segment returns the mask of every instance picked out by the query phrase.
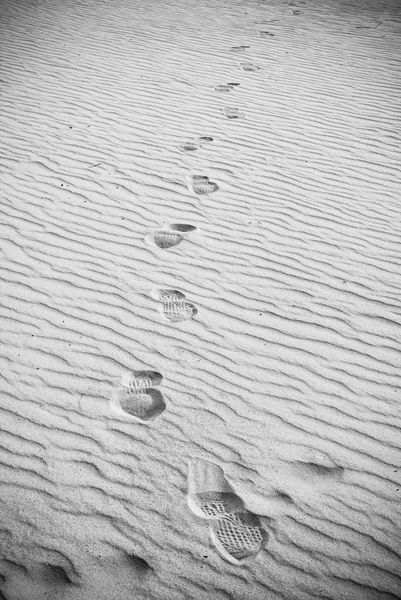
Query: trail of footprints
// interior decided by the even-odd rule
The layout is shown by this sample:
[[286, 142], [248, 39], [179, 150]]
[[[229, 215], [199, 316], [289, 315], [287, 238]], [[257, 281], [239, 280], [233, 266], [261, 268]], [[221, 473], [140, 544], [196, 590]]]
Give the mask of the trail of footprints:
[[[259, 517], [247, 510], [242, 499], [236, 494], [225, 477], [224, 472], [219, 466], [207, 461], [196, 460], [189, 463], [187, 503], [190, 509], [196, 516], [209, 521], [209, 534], [212, 542], [223, 558], [235, 565], [240, 565], [253, 559], [267, 543], [268, 535], [262, 528]], [[135, 422], [148, 423], [154, 420], [164, 412], [166, 405], [162, 393], [157, 389], [162, 382], [163, 376], [155, 371], [145, 370], [127, 373], [122, 379], [110, 402], [111, 409], [118, 415]], [[198, 313], [195, 305], [189, 302], [183, 293], [175, 289], [155, 288], [151, 293], [152, 298], [158, 303], [158, 310], [163, 319], [171, 323], [176, 323], [192, 319]], [[167, 250], [177, 246], [197, 230], [195, 226], [183, 223], [173, 223], [154, 230], [145, 236], [145, 242], [153, 248]], [[199, 197], [218, 192], [219, 186], [207, 176], [194, 174], [188, 177], [188, 189]], [[201, 149], [214, 141], [212, 137], [202, 136], [182, 142], [178, 149], [183, 152], [191, 152]], [[221, 109], [222, 115], [228, 119], [241, 119], [246, 117], [245, 113], [237, 108], [227, 107]], [[221, 93], [231, 92], [241, 83], [227, 83], [214, 86], [214, 91]], [[260, 67], [251, 62], [239, 62], [238, 69], [251, 73], [259, 71]], [[232, 46], [229, 51], [233, 53], [245, 53], [251, 46]], [[273, 37], [269, 31], [259, 31], [258, 37]]]

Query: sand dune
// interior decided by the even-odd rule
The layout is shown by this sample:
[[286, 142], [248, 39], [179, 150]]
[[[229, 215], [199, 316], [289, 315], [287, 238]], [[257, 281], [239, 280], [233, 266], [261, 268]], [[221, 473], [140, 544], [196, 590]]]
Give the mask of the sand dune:
[[[400, 274], [400, 95], [399, 48], [401, 13], [397, 1], [180, 0], [143, 2], [136, 0], [4, 0], [0, 6], [1, 337], [0, 456], [0, 597], [9, 600], [276, 600], [389, 600], [401, 597], [400, 488], [401, 279]], [[206, 461], [220, 468], [237, 503], [253, 518], [253, 531], [264, 531], [268, 543], [245, 564], [230, 564], [213, 541], [226, 540], [227, 515], [210, 524], [192, 513], [187, 504], [187, 468], [192, 460]]]

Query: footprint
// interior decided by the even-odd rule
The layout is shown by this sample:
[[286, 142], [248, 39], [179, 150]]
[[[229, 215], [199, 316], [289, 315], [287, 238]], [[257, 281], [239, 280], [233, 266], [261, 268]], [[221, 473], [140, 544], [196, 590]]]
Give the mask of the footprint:
[[301, 11], [299, 10], [292, 10], [292, 14], [295, 16], [297, 16], [301, 15]]
[[213, 521], [210, 525], [210, 534], [212, 542], [223, 557], [233, 564], [239, 565], [254, 558], [267, 543], [268, 535], [262, 528], [259, 517], [247, 511], [243, 501], [236, 493], [226, 478], [223, 469], [217, 465], [208, 461], [196, 459], [189, 462], [188, 469], [188, 485], [187, 502], [191, 511], [199, 517]]
[[188, 224], [164, 224], [163, 229], [155, 231], [145, 236], [145, 241], [147, 244], [157, 248], [166, 249], [176, 246], [182, 242], [184, 238], [184, 234], [192, 232], [196, 230], [196, 227]]
[[260, 70], [260, 67], [251, 63], [245, 62], [247, 63], [239, 63], [239, 67], [243, 70], [249, 72], [254, 72]]
[[192, 460], [188, 466], [188, 473], [187, 477], [188, 483], [187, 503], [192, 512], [199, 517], [206, 519], [218, 519], [236, 512], [242, 513], [245, 512], [245, 507], [241, 498], [236, 494], [225, 477], [223, 469], [217, 465], [208, 461], [200, 460]]
[[121, 384], [115, 392], [110, 401], [110, 406], [113, 411], [121, 416], [127, 417], [133, 420], [143, 422], [154, 420], [165, 410], [166, 406], [162, 394], [151, 386], [158, 386], [162, 380], [162, 375], [155, 371], [134, 371], [124, 375], [121, 381]]
[[213, 141], [213, 137], [203, 136], [197, 138], [193, 140], [188, 140], [185, 142], [179, 145], [179, 149], [183, 151], [188, 152], [194, 151], [199, 149], [205, 144], [209, 143]]
[[207, 176], [199, 175], [195, 175], [190, 178], [191, 183], [189, 187], [192, 191], [198, 195], [207, 195], [212, 193], [218, 190], [218, 185], [214, 182], [210, 181]]
[[238, 109], [239, 108], [224, 108], [223, 111], [224, 116], [228, 118], [229, 119], [236, 119], [245, 118], [246, 114]]
[[163, 302], [163, 306], [159, 310], [163, 317], [172, 322], [178, 322], [192, 318], [197, 314], [197, 308], [192, 304], [182, 300], [174, 299]]
[[197, 314], [197, 310], [194, 305], [185, 300], [185, 295], [177, 290], [167, 289], [157, 289], [152, 291], [151, 296], [163, 304], [159, 309], [159, 311], [164, 318], [172, 322], [178, 322], [192, 318]]
[[233, 90], [235, 88], [229, 84], [220, 84], [222, 85], [218, 85], [213, 89], [218, 92], [229, 92]]
[[172, 231], [161, 230], [148, 234], [145, 238], [145, 240], [148, 245], [154, 246], [162, 249], [166, 249], [179, 245], [183, 239], [183, 236], [176, 232]]
[[234, 46], [230, 48], [230, 52], [234, 52], [236, 53], [243, 52], [251, 47], [249, 46], [241, 45], [243, 46]]
[[210, 534], [212, 542], [223, 557], [232, 564], [239, 565], [248, 562], [254, 558], [266, 544], [268, 540], [268, 534], [262, 529], [260, 519], [251, 513], [246, 512], [244, 513], [236, 513], [218, 520], [210, 524]]

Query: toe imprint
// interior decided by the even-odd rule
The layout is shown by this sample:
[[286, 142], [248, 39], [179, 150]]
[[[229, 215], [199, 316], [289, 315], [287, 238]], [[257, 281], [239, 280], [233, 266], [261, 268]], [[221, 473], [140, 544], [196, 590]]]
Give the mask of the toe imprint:
[[217, 491], [213, 492], [205, 492], [187, 496], [188, 507], [198, 516], [208, 519], [218, 519], [224, 516], [228, 517], [230, 515], [237, 512], [245, 512], [245, 507], [243, 501], [234, 492], [226, 492]]
[[240, 112], [238, 108], [224, 108], [223, 111], [224, 116], [225, 116], [229, 119], [238, 119], [243, 118], [246, 116], [244, 112]]
[[153, 371], [134, 371], [128, 373], [124, 375], [121, 382], [123, 387], [125, 387], [131, 393], [139, 390], [154, 387], [160, 385], [163, 378], [159, 372]]
[[161, 302], [165, 302], [177, 300], [181, 300], [185, 298], [185, 295], [177, 290], [171, 289], [157, 288], [151, 291], [152, 297]]
[[210, 179], [209, 178], [208, 176], [200, 175], [192, 175], [194, 176], [190, 177], [190, 180], [195, 183], [202, 182], [206, 182]]
[[239, 65], [241, 69], [248, 72], [252, 72], [260, 70], [260, 67], [257, 66], [252, 63], [240, 63]]

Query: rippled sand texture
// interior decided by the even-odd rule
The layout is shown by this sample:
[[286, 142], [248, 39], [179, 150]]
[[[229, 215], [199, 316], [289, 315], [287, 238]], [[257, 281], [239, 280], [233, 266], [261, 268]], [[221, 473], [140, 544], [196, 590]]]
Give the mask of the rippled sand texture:
[[[0, 6], [1, 329], [0, 464], [0, 597], [9, 600], [376, 600], [401, 598], [400, 539], [400, 313], [400, 49], [401, 15], [396, 1], [325, 1], [151, 0], [4, 0]], [[249, 513], [260, 519], [269, 543], [249, 564], [237, 566], [224, 559], [210, 540], [209, 525], [187, 509], [187, 463], [194, 458], [218, 464]], [[147, 395], [146, 423], [112, 412], [110, 405], [128, 372], [158, 372], [163, 379], [155, 400], [146, 390], [131, 393]], [[164, 306], [151, 295], [154, 290], [177, 290], [176, 297], [196, 308]]]

